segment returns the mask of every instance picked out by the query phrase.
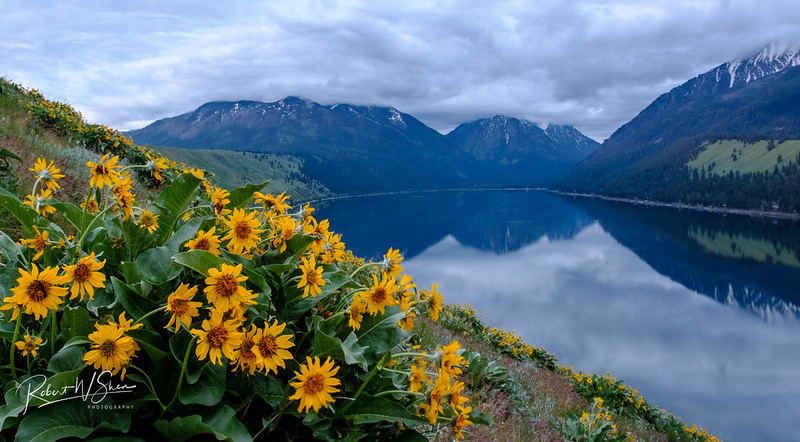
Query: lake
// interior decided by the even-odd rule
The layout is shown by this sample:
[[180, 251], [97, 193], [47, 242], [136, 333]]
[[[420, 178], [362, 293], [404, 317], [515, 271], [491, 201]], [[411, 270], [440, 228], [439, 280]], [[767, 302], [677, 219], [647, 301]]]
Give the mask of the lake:
[[557, 196], [543, 191], [449, 191], [348, 198], [314, 203], [317, 219], [329, 218], [332, 230], [342, 234], [348, 249], [362, 257], [380, 259], [390, 246], [400, 250], [406, 258], [402, 264], [420, 288], [437, 283], [446, 303], [471, 303], [489, 325], [515, 331], [527, 342], [550, 351], [561, 363], [589, 373], [609, 373], [638, 390], [649, 401], [727, 441], [777, 441], [800, 440], [800, 246], [800, 223], [720, 215]]

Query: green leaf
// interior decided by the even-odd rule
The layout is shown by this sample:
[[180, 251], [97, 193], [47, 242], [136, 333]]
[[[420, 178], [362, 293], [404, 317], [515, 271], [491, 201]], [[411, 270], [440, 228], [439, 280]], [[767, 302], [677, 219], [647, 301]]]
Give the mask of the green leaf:
[[387, 307], [384, 315], [377, 316], [369, 315], [365, 315], [360, 329], [358, 333], [359, 341], [360, 345], [367, 347], [366, 353], [369, 358], [379, 358], [389, 350], [393, 348], [410, 337], [409, 333], [397, 326], [397, 322], [406, 315], [396, 306]]
[[84, 439], [92, 433], [95, 429], [102, 428], [123, 432], [128, 431], [130, 427], [131, 413], [89, 409], [84, 403], [76, 404], [66, 401], [38, 408], [21, 420], [16, 436], [17, 440], [22, 440], [32, 442], [47, 442], [72, 437]]
[[156, 286], [162, 285], [169, 281], [178, 277], [181, 271], [181, 267], [172, 265], [172, 253], [164, 246], [148, 249], [136, 258], [135, 262], [145, 281]]
[[255, 192], [259, 191], [265, 187], [271, 181], [266, 181], [259, 184], [248, 184], [242, 187], [234, 189], [230, 192], [230, 196], [228, 198], [230, 202], [228, 207], [235, 208], [239, 208], [245, 205]]
[[47, 370], [58, 373], [61, 372], [81, 369], [86, 366], [82, 358], [86, 354], [86, 349], [77, 346], [63, 347], [48, 361]]
[[22, 158], [21, 158], [12, 152], [5, 148], [1, 148], [3, 149], [0, 149], [0, 158], [10, 158], [15, 159], [21, 162], [23, 161]]
[[160, 193], [153, 203], [156, 207], [159, 217], [158, 221], [159, 225], [159, 230], [165, 239], [170, 236], [175, 225], [178, 221], [183, 211], [187, 209], [194, 198], [198, 188], [202, 180], [189, 173], [185, 173], [174, 179], [166, 188], [164, 188]]
[[473, 409], [470, 413], [470, 417], [469, 419], [473, 424], [480, 425], [495, 425], [495, 423], [491, 417], [482, 412], [478, 410]]
[[346, 416], [353, 420], [354, 425], [360, 425], [369, 423], [386, 422], [391, 423], [400, 422], [407, 426], [415, 426], [428, 423], [426, 418], [418, 416], [397, 402], [383, 397], [374, 397], [362, 392], [362, 393], [347, 411]]
[[50, 385], [52, 390], [57, 390], [69, 385], [74, 385], [76, 379], [83, 369], [81, 368], [75, 370], [59, 373], [49, 378], [43, 375], [27, 376], [22, 377], [17, 381], [13, 381], [5, 386], [5, 404], [0, 407], [0, 429], [2, 429], [5, 421], [10, 418], [16, 417], [31, 410], [35, 407], [47, 404], [48, 401], [56, 400], [64, 395], [48, 396], [47, 400], [41, 399], [40, 391]]
[[342, 342], [339, 338], [335, 337], [335, 331], [331, 324], [324, 320], [319, 316], [314, 316], [315, 325], [314, 342], [314, 350], [311, 356], [318, 356], [322, 358], [329, 356], [337, 360], [342, 360], [344, 357], [342, 346]]
[[50, 204], [60, 213], [81, 233], [89, 224], [95, 216], [69, 202], [52, 201]]
[[364, 353], [367, 348], [359, 345], [358, 338], [354, 332], [351, 332], [342, 344], [342, 348], [344, 359], [347, 364], [359, 364], [364, 371], [368, 371], [368, 362], [364, 355]]
[[16, 196], [0, 186], [0, 207], [2, 207], [12, 214], [20, 223], [22, 226], [26, 236], [29, 236], [34, 233], [33, 226], [38, 216], [37, 212], [22, 203]]
[[[147, 313], [159, 307], [154, 302], [140, 296], [130, 287], [115, 277], [111, 276], [111, 284], [114, 290], [117, 302], [121, 304], [125, 310], [134, 320], [138, 320]], [[145, 321], [149, 321], [148, 317]]]
[[8, 265], [14, 265], [17, 261], [19, 256], [22, 252], [23, 248], [2, 231], [0, 231], [0, 263]]
[[189, 221], [181, 226], [169, 239], [165, 244], [168, 249], [176, 253], [179, 252], [179, 248], [181, 244], [195, 237], [202, 223], [207, 220], [217, 218], [213, 215], [208, 216], [193, 218]]
[[223, 406], [202, 415], [192, 415], [185, 417], [179, 417], [170, 421], [158, 420], [153, 425], [167, 440], [181, 442], [194, 436], [206, 434], [214, 435], [217, 440], [234, 441], [251, 441], [252, 437], [247, 431], [243, 424], [235, 418], [235, 411], [228, 406]]
[[60, 322], [61, 328], [61, 335], [65, 340], [69, 340], [75, 337], [87, 337], [90, 333], [94, 331], [94, 327], [87, 310], [79, 306], [77, 307], [65, 307], [63, 310], [62, 317]]
[[192, 251], [182, 252], [177, 254], [172, 257], [172, 261], [178, 264], [191, 269], [200, 274], [208, 278], [208, 268], [214, 268], [219, 269], [223, 263], [233, 265], [233, 263], [223, 258], [217, 256], [205, 250], [190, 250]]
[[191, 384], [187, 383], [182, 386], [179, 397], [180, 402], [184, 404], [197, 404], [209, 406], [213, 406], [220, 402], [224, 394], [226, 387], [226, 360], [223, 358], [219, 364], [210, 363], [206, 364], [196, 382]]

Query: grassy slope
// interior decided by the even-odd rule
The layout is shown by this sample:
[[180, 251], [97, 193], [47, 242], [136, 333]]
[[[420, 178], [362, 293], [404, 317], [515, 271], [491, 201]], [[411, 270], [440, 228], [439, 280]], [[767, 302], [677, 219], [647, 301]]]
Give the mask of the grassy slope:
[[[531, 359], [511, 357], [501, 349], [504, 344], [491, 343], [492, 338], [487, 336], [483, 325], [474, 317], [443, 314], [448, 318], [437, 323], [419, 317], [414, 331], [423, 347], [431, 351], [456, 338], [468, 351], [479, 354], [492, 365], [476, 377], [468, 372], [461, 376], [469, 391], [470, 405], [490, 416], [495, 422], [493, 426], [476, 425], [469, 428], [468, 440], [563, 440], [554, 422], [577, 417], [592, 410], [590, 400], [593, 395], [579, 394], [569, 373], [560, 369], [546, 368]], [[19, 195], [26, 195], [33, 183], [32, 174], [27, 170], [37, 157], [43, 157], [70, 172], [60, 183], [62, 187], [56, 196], [79, 204], [69, 183], [85, 181], [90, 174], [84, 162], [98, 160], [100, 155], [80, 147], [46, 127], [24, 110], [25, 93], [6, 89], [0, 96], [0, 148], [6, 148], [22, 158], [23, 162], [11, 160], [11, 173], [18, 181], [13, 190]], [[237, 179], [258, 180], [269, 177], [262, 167], [268, 165], [285, 173], [272, 183], [274, 191], [287, 190], [278, 187], [282, 180], [294, 186], [294, 191], [325, 192], [322, 188], [291, 181], [290, 173], [298, 171], [299, 164], [295, 158], [274, 155], [255, 160], [252, 156], [234, 152], [201, 151], [201, 155], [192, 155], [217, 166], [218, 179], [230, 179], [232, 189]], [[676, 435], [629, 413], [621, 413], [613, 417], [619, 429], [634, 434], [635, 440], [648, 441], [676, 440]], [[6, 213], [0, 213], [0, 229], [14, 237], [20, 234]], [[163, 149], [164, 155], [181, 162], [180, 149]], [[677, 440], [705, 440], [689, 438], [685, 431], [678, 431]], [[493, 335], [506, 341], [508, 334]], [[146, 188], [136, 193], [147, 193]], [[0, 78], [0, 86], [6, 85]], [[464, 311], [447, 307], [452, 311]]]
[[321, 184], [304, 176], [300, 171], [302, 164], [302, 159], [289, 155], [265, 154], [204, 149], [189, 149], [170, 147], [152, 147], [172, 160], [213, 172], [215, 183], [224, 188], [231, 189], [243, 186], [248, 183], [270, 181], [264, 192], [274, 193], [287, 192], [295, 203], [330, 195], [330, 191]]
[[[725, 175], [731, 172], [749, 173], [758, 172], [772, 172], [776, 166], [781, 167], [791, 161], [795, 161], [800, 153], [800, 140], [790, 140], [780, 143], [776, 141], [772, 150], [768, 150], [768, 141], [761, 141], [747, 144], [737, 140], [721, 140], [712, 144], [704, 143], [705, 148], [698, 154], [696, 158], [687, 164], [690, 168], [699, 170], [704, 168], [708, 173], [708, 167], [712, 166], [710, 173], [716, 175]], [[782, 162], [777, 162], [780, 155]]]
[[721, 232], [712, 232], [697, 230], [689, 231], [689, 236], [708, 251], [722, 257], [752, 259], [761, 262], [775, 262], [789, 266], [800, 267], [800, 260], [795, 254], [781, 246], [767, 241], [750, 238], [739, 235], [732, 235]]

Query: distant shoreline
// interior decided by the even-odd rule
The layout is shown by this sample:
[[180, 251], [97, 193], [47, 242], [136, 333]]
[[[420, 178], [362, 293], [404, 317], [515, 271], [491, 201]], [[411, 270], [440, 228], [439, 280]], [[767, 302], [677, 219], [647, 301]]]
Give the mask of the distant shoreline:
[[574, 192], [568, 192], [546, 189], [542, 189], [557, 195], [599, 199], [607, 201], [622, 202], [631, 204], [678, 209], [684, 209], [705, 212], [723, 214], [733, 214], [754, 217], [780, 219], [794, 221], [800, 220], [800, 214], [774, 211], [767, 211], [748, 209], [743, 209], [686, 204], [684, 203], [669, 203], [656, 201], [615, 197], [597, 194], [590, 194]]
[[328, 196], [307, 201], [311, 203], [344, 199], [393, 195], [427, 193], [467, 191], [542, 191], [562, 196], [567, 196], [598, 199], [602, 200], [655, 207], [664, 207], [682, 210], [684, 209], [710, 213], [743, 215], [744, 216], [800, 221], [800, 214], [775, 211], [768, 211], [697, 205], [693, 205], [682, 203], [673, 203], [629, 198], [613, 197], [604, 195], [561, 191], [539, 187], [506, 187], [504, 188], [461, 188], [414, 190], [357, 194], [351, 194]]

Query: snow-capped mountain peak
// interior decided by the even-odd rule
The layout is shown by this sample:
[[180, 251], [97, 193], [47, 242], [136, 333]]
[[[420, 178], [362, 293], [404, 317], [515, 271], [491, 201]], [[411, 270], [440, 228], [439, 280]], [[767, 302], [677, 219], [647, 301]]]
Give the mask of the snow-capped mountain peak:
[[755, 55], [747, 59], [737, 59], [724, 64], [717, 69], [717, 79], [720, 80], [722, 71], [727, 71], [729, 78], [729, 86], [730, 88], [777, 73], [789, 67], [800, 66], [800, 43], [792, 43], [784, 42], [782, 43], [771, 43]]

